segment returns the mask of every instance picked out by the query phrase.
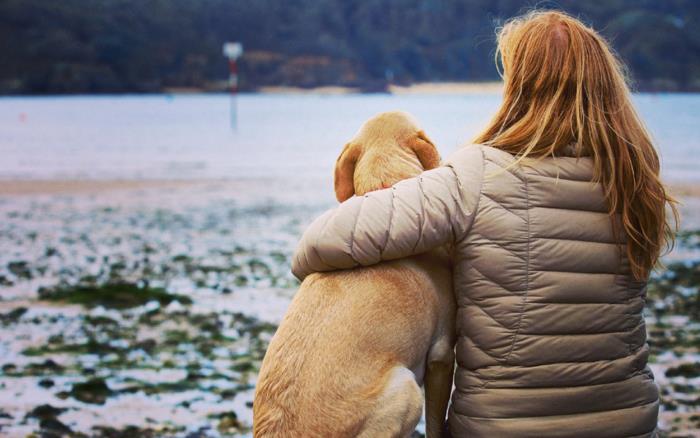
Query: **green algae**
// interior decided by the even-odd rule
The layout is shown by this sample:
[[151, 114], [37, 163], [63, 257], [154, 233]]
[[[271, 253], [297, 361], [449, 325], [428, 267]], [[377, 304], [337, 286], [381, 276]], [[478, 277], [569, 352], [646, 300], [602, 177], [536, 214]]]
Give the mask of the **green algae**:
[[91, 436], [97, 438], [145, 438], [170, 437], [180, 432], [184, 431], [185, 428], [171, 425], [166, 425], [157, 429], [151, 428], [144, 428], [133, 425], [130, 425], [123, 428], [119, 429], [108, 426], [97, 426], [93, 427]]
[[124, 309], [140, 306], [152, 301], [156, 301], [163, 306], [177, 300], [182, 304], [191, 304], [192, 300], [186, 296], [170, 293], [161, 288], [143, 287], [134, 283], [121, 282], [99, 285], [81, 285], [69, 287], [59, 287], [39, 290], [40, 299], [55, 301], [61, 301], [73, 304], [78, 304], [88, 307], [102, 306], [107, 308]]
[[220, 413], [209, 415], [208, 418], [214, 419], [218, 420], [217, 430], [224, 435], [229, 435], [239, 433], [247, 429], [240, 422], [236, 413], [232, 411], [228, 411]]
[[126, 393], [144, 392], [144, 394], [151, 395], [165, 393], [173, 393], [194, 390], [200, 390], [202, 389], [197, 379], [190, 376], [186, 378], [175, 382], [168, 382], [152, 383], [137, 381], [123, 389], [119, 392]]
[[2, 375], [13, 377], [32, 376], [59, 375], [63, 374], [67, 369], [63, 366], [58, 364], [50, 358], [42, 362], [32, 362], [26, 365], [22, 368], [17, 367], [15, 364], [9, 363], [2, 365]]
[[106, 342], [101, 342], [93, 338], [89, 338], [86, 342], [73, 344], [67, 343], [48, 344], [41, 346], [28, 347], [22, 351], [22, 354], [26, 356], [42, 356], [48, 354], [60, 353], [79, 354], [94, 354], [102, 356], [112, 353], [119, 353], [122, 349], [113, 346]]

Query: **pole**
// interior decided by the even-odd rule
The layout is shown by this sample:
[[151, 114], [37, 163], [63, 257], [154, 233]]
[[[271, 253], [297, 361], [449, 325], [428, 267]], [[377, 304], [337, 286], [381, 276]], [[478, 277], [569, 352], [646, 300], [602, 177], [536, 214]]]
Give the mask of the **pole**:
[[238, 68], [237, 63], [235, 58], [229, 58], [229, 72], [230, 70], [229, 82], [231, 93], [230, 115], [231, 121], [231, 126], [233, 130], [237, 130], [237, 104], [238, 82]]
[[229, 85], [231, 93], [230, 116], [231, 126], [234, 131], [237, 129], [237, 97], [239, 86], [238, 68], [237, 61], [243, 54], [243, 45], [239, 42], [226, 42], [223, 46], [223, 54], [228, 59], [229, 73]]

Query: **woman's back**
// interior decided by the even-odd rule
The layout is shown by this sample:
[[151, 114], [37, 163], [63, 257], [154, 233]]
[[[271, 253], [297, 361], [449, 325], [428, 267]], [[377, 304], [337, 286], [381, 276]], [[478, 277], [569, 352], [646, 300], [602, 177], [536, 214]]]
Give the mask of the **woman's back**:
[[673, 199], [661, 181], [659, 159], [651, 139], [633, 107], [622, 64], [601, 36], [572, 16], [552, 11], [530, 13], [509, 21], [498, 32], [498, 56], [504, 80], [503, 104], [473, 145], [458, 150], [444, 166], [367, 196], [371, 199], [351, 199], [308, 229], [292, 265], [299, 278], [313, 271], [345, 268], [413, 255], [447, 243], [455, 243], [454, 286], [457, 303], [457, 369], [449, 423], [452, 435], [463, 437], [553, 436], [630, 437], [655, 435], [658, 411], [658, 391], [647, 363], [648, 350], [643, 315], [645, 284], [664, 247], [672, 242], [674, 228], [665, 215], [668, 206], [678, 220]]
[[532, 166], [513, 166], [514, 158], [508, 153], [486, 146], [474, 146], [483, 150], [483, 178], [471, 229], [458, 247], [455, 263], [455, 290], [459, 307], [457, 321], [458, 326], [456, 389], [450, 414], [450, 429], [455, 436], [648, 436], [656, 429], [659, 392], [646, 365], [648, 351], [643, 315], [644, 282], [633, 281], [624, 249], [624, 234], [618, 231], [616, 239], [601, 185], [592, 181], [592, 163], [589, 157], [562, 157], [541, 159]]

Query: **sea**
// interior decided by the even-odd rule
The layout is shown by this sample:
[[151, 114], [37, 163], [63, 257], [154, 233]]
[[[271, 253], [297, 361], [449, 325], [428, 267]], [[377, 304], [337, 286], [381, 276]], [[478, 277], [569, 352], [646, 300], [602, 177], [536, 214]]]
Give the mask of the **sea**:
[[[241, 94], [234, 98], [225, 94], [173, 94], [151, 95], [43, 97], [0, 97], [0, 180], [17, 179], [189, 179], [316, 176], [330, 173], [338, 153], [366, 119], [382, 111], [403, 110], [414, 115], [445, 158], [457, 148], [470, 142], [487, 123], [498, 107], [501, 97], [498, 93], [485, 94], [421, 95], [360, 94], [354, 95]], [[700, 175], [700, 94], [635, 94], [634, 103], [653, 136], [662, 159], [663, 177], [671, 182], [699, 182]]]

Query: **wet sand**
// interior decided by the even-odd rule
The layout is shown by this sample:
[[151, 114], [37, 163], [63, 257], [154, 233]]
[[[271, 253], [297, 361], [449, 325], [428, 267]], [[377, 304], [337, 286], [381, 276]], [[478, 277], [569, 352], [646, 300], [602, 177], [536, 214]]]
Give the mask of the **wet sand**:
[[[242, 197], [270, 195], [278, 190], [287, 193], [296, 200], [303, 202], [304, 192], [311, 196], [317, 196], [308, 189], [318, 183], [327, 185], [330, 181], [325, 178], [318, 178], [312, 181], [304, 179], [293, 182], [291, 190], [287, 190], [286, 183], [274, 178], [250, 178], [241, 180], [227, 179], [136, 180], [0, 180], [0, 197], [10, 197], [28, 195], [61, 195], [98, 194], [109, 197], [109, 192], [123, 192], [159, 189], [182, 191], [186, 194], [189, 189], [205, 188], [211, 191], [229, 191], [239, 193]], [[682, 217], [682, 228], [691, 229], [700, 228], [700, 183], [683, 183], [673, 182], [668, 184], [669, 192], [679, 200]], [[324, 194], [326, 200], [330, 200], [328, 188]]]
[[196, 184], [209, 183], [213, 181], [195, 180], [14, 180], [10, 181], [6, 180], [0, 180], [0, 196], [19, 195], [46, 194], [75, 194], [80, 193], [103, 192], [117, 190], [127, 190], [161, 188], [179, 188]]
[[[252, 418], [251, 405], [257, 370], [266, 346], [298, 285], [289, 271], [289, 258], [303, 229], [312, 219], [334, 203], [330, 178], [289, 180], [253, 178], [237, 180], [67, 181], [21, 181], [0, 183], [0, 320], [0, 390], [5, 400], [0, 408], [0, 435], [19, 436], [43, 431], [48, 434], [57, 422], [72, 430], [98, 436], [249, 436]], [[695, 409], [683, 389], [696, 386], [697, 377], [667, 377], [669, 369], [682, 369], [697, 361], [697, 324], [686, 315], [666, 315], [660, 325], [650, 316], [648, 324], [653, 348], [652, 369], [666, 391], [662, 425], [667, 430], [673, 425], [686, 430]], [[162, 288], [170, 294], [162, 304], [155, 300], [127, 308], [75, 304], [51, 299], [58, 289], [68, 297], [86, 283], [98, 295], [104, 283], [136, 284], [148, 278], [142, 293]], [[685, 224], [700, 223], [700, 187], [687, 183], [671, 189], [682, 198]], [[116, 429], [100, 432], [105, 426]]]
[[[76, 179], [18, 180], [0, 180], [0, 196], [7, 195], [38, 194], [69, 193], [76, 193], [93, 191], [126, 190], [154, 188], [173, 188], [207, 184], [228, 184], [233, 185], [248, 182], [252, 180], [261, 181], [269, 181], [273, 179], [255, 178], [245, 179], [184, 179], [180, 180], [174, 179], [152, 179], [96, 180], [90, 179], [80, 180]], [[670, 182], [668, 186], [672, 194], [680, 198], [700, 198], [700, 182], [692, 183]]]
[[[25, 436], [32, 432], [48, 435], [66, 429], [96, 436], [249, 436], [252, 419], [251, 406], [256, 375], [264, 351], [298, 284], [289, 271], [289, 256], [304, 225], [333, 203], [329, 181], [252, 178], [239, 180], [141, 181], [24, 181], [0, 184], [0, 370], [0, 436]], [[103, 296], [113, 284], [119, 289], [116, 301], [91, 302], [90, 296]]]

